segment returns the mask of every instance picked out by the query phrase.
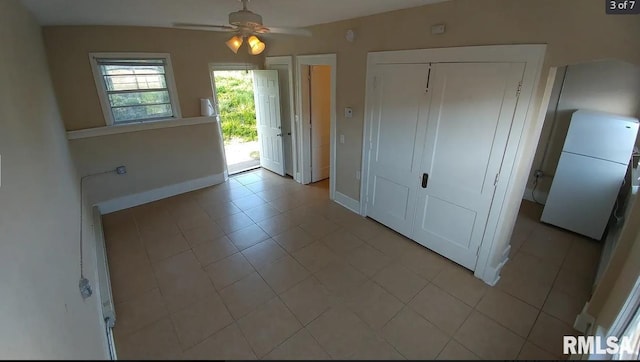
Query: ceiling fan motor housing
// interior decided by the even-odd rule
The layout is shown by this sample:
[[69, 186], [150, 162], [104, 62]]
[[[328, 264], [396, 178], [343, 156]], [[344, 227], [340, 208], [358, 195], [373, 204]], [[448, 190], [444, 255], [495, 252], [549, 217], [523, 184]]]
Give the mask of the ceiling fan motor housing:
[[262, 26], [262, 19], [261, 15], [252, 12], [248, 10], [240, 10], [240, 11], [229, 13], [229, 23], [236, 26]]

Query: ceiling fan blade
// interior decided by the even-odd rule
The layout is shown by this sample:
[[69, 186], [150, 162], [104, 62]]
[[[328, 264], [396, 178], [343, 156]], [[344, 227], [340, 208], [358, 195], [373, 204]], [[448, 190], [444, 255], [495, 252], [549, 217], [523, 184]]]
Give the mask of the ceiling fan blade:
[[276, 34], [284, 34], [300, 36], [305, 36], [309, 37], [313, 35], [312, 34], [310, 30], [302, 28], [295, 28], [273, 27], [268, 27], [269, 31], [269, 33]]
[[232, 26], [226, 25], [214, 25], [204, 24], [184, 23], [175, 23], [171, 24], [175, 27], [182, 28], [194, 29], [214, 31], [228, 32], [232, 32], [237, 30], [237, 28]]

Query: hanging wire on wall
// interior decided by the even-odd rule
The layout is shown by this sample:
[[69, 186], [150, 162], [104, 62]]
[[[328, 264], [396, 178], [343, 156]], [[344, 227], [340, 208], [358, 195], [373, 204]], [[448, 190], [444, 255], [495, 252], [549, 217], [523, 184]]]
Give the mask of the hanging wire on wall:
[[536, 203], [544, 206], [544, 204], [536, 199], [535, 192], [538, 185], [538, 183], [540, 176], [535, 176], [532, 192], [531, 191], [533, 201]]
[[89, 298], [93, 293], [93, 291], [89, 280], [84, 276], [84, 262], [83, 239], [83, 232], [84, 200], [84, 183], [85, 179], [96, 176], [113, 173], [120, 175], [126, 174], [126, 166], [120, 166], [116, 168], [108, 171], [100, 172], [86, 175], [81, 177], [80, 182], [80, 215], [79, 238], [79, 252], [80, 256], [79, 261], [80, 272], [79, 287], [80, 293], [83, 299]]

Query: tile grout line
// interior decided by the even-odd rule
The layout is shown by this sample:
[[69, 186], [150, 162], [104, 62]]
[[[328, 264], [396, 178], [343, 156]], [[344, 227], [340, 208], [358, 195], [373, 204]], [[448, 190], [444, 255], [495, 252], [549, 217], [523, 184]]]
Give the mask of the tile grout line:
[[[229, 312], [234, 322], [237, 326], [243, 338], [257, 359], [262, 359], [256, 352], [253, 346], [250, 344], [246, 335], [238, 323], [240, 319], [241, 319], [252, 313], [257, 308], [253, 308], [250, 312], [237, 319]], [[238, 252], [235, 254], [240, 253], [244, 260], [251, 265], [254, 270], [251, 274], [246, 275], [233, 283], [222, 289], [224, 289], [239, 282], [240, 281], [245, 279], [249, 276], [254, 272], [262, 278], [257, 271], [253, 266], [246, 258], [240, 249], [238, 247]], [[229, 308], [226, 303], [222, 297], [220, 298], [227, 309]], [[243, 214], [244, 212], [240, 209]], [[235, 245], [233, 241], [231, 242]], [[242, 185], [245, 187], [247, 186]], [[271, 289], [268, 285], [267, 286]], [[236, 247], [237, 249], [237, 244]]]
[[[206, 336], [188, 348], [185, 349], [182, 345], [175, 326], [175, 322], [171, 316], [177, 312], [170, 312], [167, 308], [168, 317], [171, 322], [173, 331], [177, 338], [183, 353], [193, 348], [203, 342], [208, 338], [226, 328], [232, 324], [236, 323], [236, 322], [228, 307], [220, 295], [218, 290], [209, 277], [203, 266], [196, 257], [195, 258], [199, 265], [200, 271], [207, 275], [207, 279], [220, 301], [231, 318], [231, 322], [227, 324], [218, 330]], [[185, 238], [189, 247], [189, 251], [195, 256], [192, 245], [188, 241], [185, 234], [183, 228], [177, 225], [181, 235]], [[180, 310], [185, 310], [197, 303], [202, 301], [202, 297], [198, 300], [190, 305], [183, 308]], [[164, 297], [162, 291], [159, 287], [158, 281], [154, 271], [153, 273], [158, 285], [158, 289], [164, 300]], [[172, 256], [178, 255], [187, 251], [186, 249]], [[170, 258], [171, 256], [158, 261], [159, 262]], [[222, 230], [225, 237], [229, 236]], [[215, 223], [216, 222], [209, 217], [210, 221]], [[247, 344], [250, 345], [247, 340]]]
[[[559, 277], [560, 272], [563, 270], [564, 263], [565, 263], [568, 257], [568, 253], [569, 252], [565, 253], [563, 258], [551, 284], [551, 288], [547, 292], [543, 302], [542, 307], [538, 308], [539, 307], [531, 306], [538, 311], [537, 315], [532, 327], [527, 334], [527, 337], [525, 337], [523, 345], [520, 348], [518, 355], [523, 351], [524, 345], [528, 342], [534, 327], [536, 324], [543, 311], [542, 309], [548, 300], [550, 294], [553, 288]], [[283, 249], [287, 256], [291, 257], [306, 270], [308, 271], [305, 265], [301, 264], [288, 250], [282, 247], [274, 238], [276, 236], [272, 236], [265, 230], [256, 222], [251, 217], [246, 214], [245, 210], [241, 209], [234, 204], [233, 199], [229, 199], [229, 200], [225, 202], [228, 202], [233, 205], [240, 210], [239, 213], [242, 213], [251, 219], [255, 225], [256, 225], [272, 239], [277, 245]], [[403, 305], [401, 309], [384, 324], [382, 328], [383, 328], [405, 308], [410, 308], [409, 303], [414, 300], [416, 296], [430, 284], [435, 285], [433, 282], [437, 277], [443, 273], [445, 269], [439, 270], [435, 277], [430, 280], [427, 279], [427, 284], [406, 303], [404, 301], [400, 301]], [[276, 297], [278, 297], [280, 301], [284, 304], [287, 309], [296, 319], [302, 327], [302, 329], [306, 329], [306, 326], [303, 325], [295, 314], [292, 313], [288, 306], [284, 302], [280, 296], [280, 294], [275, 293], [272, 287], [264, 279], [260, 271], [256, 268], [249, 262], [249, 263], [254, 269], [252, 273], [255, 272], [259, 275], [264, 283], [269, 287]], [[285, 211], [281, 211], [278, 209], [279, 214], [272, 216], [263, 220], [267, 220], [274, 217], [280, 216], [287, 212], [297, 209], [301, 209], [303, 208], [308, 209], [312, 209], [312, 207], [319, 204], [321, 201], [318, 200], [318, 204], [314, 203], [317, 201], [313, 198], [309, 198], [309, 200], [305, 200], [305, 203], [309, 203], [309, 204], [313, 203], [314, 206], [302, 204], [293, 208], [289, 208]], [[146, 246], [141, 239], [139, 222], [135, 216], [135, 212], [129, 217], [133, 218], [134, 222], [136, 226], [136, 232], [138, 235], [138, 241], [141, 243], [145, 250], [146, 257], [148, 262], [150, 261], [148, 250]], [[365, 273], [363, 273], [365, 277], [365, 281], [361, 284], [367, 283], [366, 282], [370, 281], [382, 288], [386, 292], [397, 298], [397, 297], [388, 291], [383, 287], [376, 282], [373, 278], [382, 268], [371, 276]], [[472, 311], [476, 311], [481, 314], [485, 316], [491, 320], [502, 326], [502, 324], [489, 316], [486, 315], [476, 308], [486, 296], [486, 292], [480, 299], [472, 308]], [[469, 319], [470, 313], [456, 330], [443, 349], [452, 341], [456, 341], [454, 336], [457, 332], [464, 324]], [[282, 294], [307, 280], [311, 278], [316, 278], [314, 273], [310, 273], [310, 276], [283, 291]], [[372, 245], [368, 243], [368, 241], [363, 239], [356, 234], [355, 237], [363, 241], [368, 245], [383, 254], [389, 256], [381, 250]], [[247, 186], [253, 183], [249, 183], [246, 185], [242, 184], [238, 182], [241, 186], [251, 192], [252, 194], [257, 196], [257, 193], [253, 189], [249, 189]], [[522, 300], [516, 296], [512, 295], [506, 291], [500, 290], [500, 291], [505, 293], [518, 300], [528, 305], [531, 305], [527, 302]], [[308, 323], [310, 324], [318, 318], [326, 313], [331, 308], [328, 308], [315, 318]], [[339, 225], [342, 227], [339, 223], [327, 217], [322, 214], [318, 214], [329, 221]], [[274, 349], [278, 347], [284, 343], [288, 340], [294, 335], [300, 331], [299, 328], [295, 333], [290, 336], [277, 346]], [[184, 230], [178, 224], [178, 229], [181, 235], [186, 239], [186, 237], [184, 234]], [[166, 205], [161, 206], [161, 212], [166, 213], [172, 216], [171, 212], [163, 209]], [[207, 211], [208, 210], [203, 210], [207, 215], [211, 221], [217, 224], [215, 221]], [[154, 279], [158, 285], [158, 280], [152, 266], [152, 271]], [[232, 321], [226, 326], [220, 329], [220, 330], [225, 328], [234, 323], [237, 323], [232, 316]], [[454, 296], [446, 290], [442, 290], [446, 293], [457, 300], [460, 300], [455, 296]], [[347, 261], [347, 264], [353, 267], [357, 270], [360, 270], [356, 266], [351, 263]], [[205, 267], [198, 261], [200, 269], [204, 271]], [[158, 291], [163, 298], [162, 292], [159, 286], [153, 289], [158, 289]], [[173, 324], [173, 320], [170, 318], [172, 325], [174, 328], [174, 334], [178, 335], [175, 330], [175, 326]], [[504, 327], [512, 332], [516, 335], [522, 337], [516, 333], [506, 326], [503, 326]], [[194, 254], [193, 248], [189, 242], [189, 250]], [[235, 253], [231, 255], [234, 255], [241, 252], [249, 248], [242, 249], [244, 250], [239, 250]], [[528, 239], [533, 235], [533, 231], [531, 231], [526, 239]], [[529, 254], [528, 252], [521, 250], [517, 251], [525, 254]], [[202, 340], [204, 341], [212, 335], [218, 332], [218, 331], [206, 337]], [[169, 258], [172, 256], [170, 256], [160, 260], [156, 261], [156, 263]], [[253, 246], [263, 242], [268, 239], [265, 239], [251, 246]], [[232, 285], [245, 278], [246, 276], [231, 284]], [[229, 313], [228, 308], [222, 299], [223, 304]], [[187, 251], [187, 249], [183, 251], [175, 254], [174, 256]], [[258, 175], [255, 176], [258, 177], [263, 180], [267, 180]], [[570, 244], [568, 251], [575, 242], [575, 241]], [[214, 285], [213, 287], [216, 292], [219, 290]], [[228, 235], [223, 229], [224, 236], [228, 236]], [[203, 207], [198, 203], [196, 203], [201, 209]], [[324, 351], [324, 347], [318, 342], [320, 346]], [[395, 349], [395, 346], [389, 342], [389, 344]], [[268, 201], [264, 205], [271, 205]], [[533, 256], [539, 259], [541, 258], [533, 254]], [[208, 278], [211, 285], [212, 283], [211, 278]], [[428, 321], [429, 320], [421, 315], [421, 317]], [[248, 194], [244, 196], [238, 198], [250, 196]], [[242, 255], [246, 262], [246, 256], [245, 258], [243, 253]], [[197, 345], [203, 342], [201, 341], [195, 344]], [[377, 334], [376, 330], [372, 328], [373, 331]], [[170, 317], [172, 313], [167, 312]], [[314, 239], [314, 242], [320, 240]], [[462, 301], [462, 303], [467, 304], [466, 302]], [[301, 224], [297, 224], [294, 226], [298, 226]], [[347, 233], [350, 231], [345, 229]], [[532, 343], [537, 346], [534, 342], [529, 342]], [[359, 313], [353, 312], [357, 315]], [[542, 350], [546, 349], [540, 347]], [[442, 353], [441, 350], [438, 355]], [[282, 231], [278, 236], [283, 233]], [[320, 284], [324, 285], [321, 281]], [[368, 325], [365, 321], [364, 324]], [[434, 326], [439, 329], [435, 324]], [[352, 311], [351, 308], [347, 308]], [[145, 327], [140, 327], [139, 329], [143, 328]], [[259, 182], [258, 180], [254, 182]], [[412, 273], [414, 271], [410, 270]], [[152, 322], [148, 324], [155, 323]], [[312, 334], [313, 339], [315, 339]], [[561, 322], [565, 321], [560, 320]], [[525, 240], [523, 243], [527, 241]], [[276, 298], [270, 299], [272, 300]], [[269, 353], [271, 353], [272, 349]], [[245, 340], [246, 342], [246, 335]], [[232, 242], [235, 245], [236, 244]], [[149, 263], [152, 264], [154, 263]], [[251, 313], [254, 311], [250, 312]], [[244, 332], [243, 335], [244, 337]], [[184, 348], [183, 351], [184, 353]]]
[[[175, 324], [172, 317], [171, 318], [172, 313], [167, 305], [164, 293], [163, 293], [155, 271], [153, 266], [150, 260], [149, 261], [152, 271], [153, 276], [164, 304], [167, 313], [166, 317], [168, 318], [172, 328], [173, 333], [177, 341], [181, 351], [181, 354], [184, 354], [185, 350], [182, 345], [182, 343], [178, 335]], [[136, 222], [138, 233], [140, 233], [139, 226], [136, 218]], [[178, 227], [178, 228], [182, 234], [182, 230]], [[145, 250], [146, 252], [146, 245]]]
[[[128, 337], [153, 324], [156, 323], [162, 319], [168, 317], [172, 324], [172, 329], [174, 329], [174, 334], [176, 335], [176, 339], [178, 339], [175, 329], [173, 327], [173, 323], [170, 317], [170, 313], [167, 307], [156, 277], [153, 268], [152, 264], [149, 259], [148, 254], [146, 247], [143, 242], [140, 234], [138, 221], [132, 213], [131, 217], [133, 220], [136, 229], [136, 233], [138, 241], [141, 245], [145, 252], [145, 255], [147, 255], [147, 260], [149, 263], [153, 277], [156, 282], [156, 287], [148, 291], [144, 291], [144, 293], [157, 289], [159, 294], [162, 299], [164, 309], [166, 313], [150, 322], [145, 323], [136, 329], [131, 331], [122, 336], [123, 338]], [[143, 293], [142, 292], [134, 297], [133, 296], [130, 300], [118, 303], [119, 304], [131, 302], [135, 299], [140, 297]], [[115, 338], [114, 339], [114, 347], [117, 349]], [[116, 306], [116, 304], [114, 300], [114, 310]], [[117, 316], [117, 310], [116, 313]]]
[[[569, 251], [571, 247], [570, 246], [564, 256], [560, 264], [548, 291], [547, 292], [541, 307], [537, 308], [538, 312], [536, 316], [535, 320], [525, 339], [525, 341], [521, 347], [518, 356], [522, 353], [525, 345], [528, 342], [554, 356], [555, 356], [555, 353], [548, 351], [534, 342], [530, 340], [531, 335], [542, 313], [544, 312], [543, 309], [560, 274], [562, 267], [568, 256]], [[529, 253], [525, 250], [520, 250], [517, 252], [524, 252], [525, 254], [534, 256], [542, 261], [544, 261], [539, 256], [533, 255]], [[533, 234], [533, 230], [537, 225], [532, 228], [530, 235], [523, 241], [523, 245]], [[508, 291], [507, 294], [512, 295]], [[513, 296], [519, 300], [520, 298]], [[574, 240], [570, 243], [573, 244]]]
[[[165, 314], [158, 318], [153, 320], [126, 334], [127, 337], [155, 323], [164, 318], [168, 318], [171, 323], [173, 333], [177, 340], [182, 353], [194, 347], [216, 333], [234, 323], [235, 321], [224, 301], [218, 296], [226, 310], [232, 318], [230, 323], [216, 331], [208, 335], [204, 338], [188, 348], [183, 347], [177, 332], [172, 316], [173, 313], [167, 308], [164, 295], [160, 287], [153, 265], [180, 254], [188, 251], [193, 253], [193, 247], [188, 241], [184, 232], [183, 228], [176, 224], [179, 233], [185, 240], [189, 248], [153, 262], [151, 262], [147, 246], [142, 239], [140, 229], [140, 222], [133, 212], [131, 218], [135, 226], [137, 239], [144, 251], [146, 259], [149, 263], [156, 286], [149, 291], [157, 289], [163, 301], [163, 307]], [[171, 212], [160, 207], [160, 212], [169, 216], [176, 217]], [[207, 274], [202, 265], [196, 258], [200, 271]], [[207, 278], [214, 291], [218, 294], [217, 288], [213, 284], [209, 278]], [[206, 214], [210, 221], [215, 222], [205, 210], [203, 210]], [[201, 209], [203, 208], [197, 203], [195, 204]], [[190, 306], [180, 309], [184, 310]], [[125, 303], [128, 301], [124, 301], [120, 303]], [[130, 299], [134, 300], [135, 298]]]
[[[280, 299], [278, 295], [262, 276], [254, 266], [255, 273], [260, 277], [263, 282], [271, 291], [275, 297], [271, 298], [264, 303], [260, 305], [255, 307], [248, 313], [243, 316], [239, 319], [237, 321], [244, 318], [248, 316], [254, 312], [259, 308], [264, 305], [277, 298], [294, 317], [299, 324], [304, 328], [304, 326], [297, 318], [289, 309], [287, 305]], [[270, 353], [276, 348], [280, 346], [284, 341], [274, 347], [262, 356], [259, 356], [253, 348], [249, 342], [250, 349], [251, 347], [255, 354], [259, 359], [262, 359]], [[248, 340], [243, 330], [239, 327], [242, 333], [248, 341]], [[299, 329], [293, 333], [290, 337], [299, 331]]]
[[[329, 311], [333, 307], [329, 307], [310, 321], [305, 325], [283, 300], [282, 301], [281, 295], [310, 279], [317, 279], [317, 277], [288, 250], [283, 247], [276, 240], [271, 237], [278, 246], [291, 258], [309, 273], [308, 277], [291, 286], [279, 294], [275, 292], [262, 276], [256, 268], [256, 271], [267, 285], [270, 287], [276, 296], [289, 312], [297, 321], [301, 327], [289, 337], [271, 349], [265, 356], [271, 353], [292, 338], [303, 329], [308, 333], [326, 354], [328, 356], [333, 357], [317, 339], [311, 332], [307, 331], [307, 326], [311, 325], [316, 320]], [[322, 242], [319, 238], [309, 235], [312, 238], [313, 242]], [[301, 224], [296, 223], [295, 227], [300, 227]], [[319, 283], [324, 286], [324, 284], [320, 281]], [[337, 298], [342, 299], [342, 297], [336, 296]], [[301, 230], [306, 233], [304, 229]], [[269, 263], [273, 265], [273, 262]], [[298, 249], [303, 249], [303, 247]], [[281, 233], [277, 235], [283, 234]], [[275, 261], [281, 260], [279, 259]]]

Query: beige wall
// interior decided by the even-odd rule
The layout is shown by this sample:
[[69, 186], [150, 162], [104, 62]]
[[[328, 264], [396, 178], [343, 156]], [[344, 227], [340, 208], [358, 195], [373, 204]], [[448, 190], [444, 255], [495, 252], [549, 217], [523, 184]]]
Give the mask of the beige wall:
[[[600, 59], [615, 58], [640, 65], [640, 47], [632, 45], [637, 43], [636, 35], [640, 32], [640, 24], [635, 17], [605, 15], [601, 0], [525, 0], [516, 2], [509, 0], [453, 0], [442, 3], [312, 27], [314, 37], [282, 37], [267, 39], [267, 56], [324, 53], [337, 53], [337, 135], [345, 134], [345, 144], [337, 144], [336, 177], [336, 190], [358, 200], [360, 183], [355, 174], [360, 169], [361, 157], [366, 65], [366, 53], [372, 51], [497, 44], [526, 43], [548, 43], [547, 61], [542, 74], [545, 78], [549, 67]], [[241, 50], [236, 56], [223, 45], [228, 34], [200, 31], [135, 27], [80, 26], [76, 27], [44, 27], [44, 33], [50, 66], [64, 121], [68, 130], [102, 126], [104, 122], [89, 64], [88, 53], [94, 51], [171, 52], [183, 117], [199, 116], [199, 98], [212, 96], [206, 65], [211, 62], [263, 62], [263, 57], [250, 57]], [[430, 24], [447, 23], [447, 34], [430, 36]], [[356, 41], [350, 44], [344, 38], [346, 29], [355, 29]], [[354, 117], [348, 120], [343, 117], [343, 107], [354, 108]], [[541, 88], [536, 95], [539, 100], [542, 93]]]
[[104, 126], [105, 123], [89, 61], [89, 52], [153, 52], [170, 53], [183, 118], [200, 116], [200, 98], [207, 98], [213, 95], [208, 68], [208, 63], [248, 63], [263, 64], [264, 56], [249, 56], [243, 46], [236, 56], [224, 44], [230, 34], [202, 31], [141, 27], [101, 26], [54, 26], [43, 28], [48, 60], [62, 116], [67, 130], [74, 130]]
[[[70, 157], [65, 134], [47, 67], [40, 28], [17, 0], [2, 0], [0, 4], [0, 45], [2, 52], [0, 59], [0, 154], [2, 158], [2, 179], [0, 190], [0, 359], [103, 359], [108, 357], [97, 293], [83, 302], [78, 289], [79, 273], [79, 195], [78, 178]], [[88, 231], [84, 240], [85, 269], [95, 291], [98, 290], [95, 274], [95, 245]], [[89, 229], [90, 213], [85, 212], [85, 231]]]
[[128, 174], [122, 176], [113, 174], [87, 179], [85, 183], [88, 198], [93, 204], [162, 187], [223, 173], [225, 165], [222, 155], [222, 143], [217, 122], [194, 125], [166, 128], [71, 140], [70, 147], [78, 172], [83, 175], [110, 170], [120, 165], [127, 165]]
[[[613, 113], [626, 116], [635, 117], [640, 116], [640, 67], [629, 63], [609, 60], [575, 64], [566, 67], [566, 77], [564, 72], [559, 73], [554, 86], [558, 90], [548, 109], [544, 126], [531, 171], [541, 169], [548, 177], [541, 178], [536, 191], [536, 196], [538, 201], [544, 202], [551, 185], [569, 127], [572, 113], [578, 109], [585, 109]], [[529, 177], [530, 189], [534, 178], [532, 172]], [[527, 193], [524, 198], [529, 198], [531, 193]]]
[[[100, 105], [88, 57], [89, 52], [159, 52], [170, 53], [183, 118], [200, 116], [200, 98], [212, 97], [213, 93], [209, 73], [209, 63], [243, 63], [252, 62], [259, 65], [264, 61], [263, 56], [249, 56], [243, 47], [236, 56], [223, 43], [230, 36], [224, 33], [143, 27], [91, 26], [56, 26], [43, 29], [49, 64], [63, 119], [67, 130], [73, 130], [105, 126], [105, 121]], [[125, 164], [129, 170], [126, 176], [109, 175], [87, 181], [87, 190], [92, 202], [100, 202], [224, 172], [225, 162], [221, 148], [222, 144], [217, 123], [168, 128], [74, 140], [69, 144], [80, 175], [107, 170]]]
[[[640, 32], [640, 22], [634, 16], [617, 16], [605, 15], [602, 1], [598, 0], [454, 0], [432, 5], [317, 26], [312, 28], [313, 38], [283, 38], [267, 44], [266, 56], [337, 53], [337, 135], [345, 134], [346, 143], [337, 145], [337, 191], [359, 200], [360, 181], [355, 178], [355, 172], [360, 169], [361, 158], [366, 66], [366, 53], [372, 51], [479, 45], [526, 43], [548, 43], [547, 59], [542, 74], [545, 81], [549, 66], [572, 64], [596, 59], [616, 58], [640, 65], [640, 49], [637, 45], [637, 36]], [[446, 35], [430, 35], [430, 26], [437, 23], [446, 23], [447, 29]], [[355, 30], [356, 38], [354, 43], [347, 42], [344, 37], [346, 29]], [[354, 108], [354, 118], [344, 119], [342, 109], [349, 106]], [[534, 148], [538, 140], [524, 140]], [[542, 89], [538, 89], [537, 99], [541, 99]]]

